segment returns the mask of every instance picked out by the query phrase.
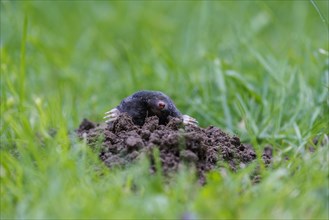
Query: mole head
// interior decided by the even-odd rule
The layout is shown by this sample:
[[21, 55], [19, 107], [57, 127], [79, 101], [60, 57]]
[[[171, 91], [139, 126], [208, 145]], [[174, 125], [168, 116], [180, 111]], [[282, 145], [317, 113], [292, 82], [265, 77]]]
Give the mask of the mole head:
[[149, 116], [155, 115], [159, 117], [169, 115], [169, 103], [167, 99], [166, 101], [166, 97], [159, 95], [155, 95], [151, 97], [150, 96], [148, 100], [147, 98], [147, 103]]

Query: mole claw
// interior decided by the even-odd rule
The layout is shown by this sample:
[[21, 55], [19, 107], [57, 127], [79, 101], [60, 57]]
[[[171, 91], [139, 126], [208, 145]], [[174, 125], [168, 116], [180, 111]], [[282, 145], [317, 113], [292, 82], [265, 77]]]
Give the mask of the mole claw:
[[116, 120], [116, 118], [111, 118], [113, 119], [106, 120], [105, 123], [111, 122]]
[[183, 124], [186, 125], [192, 125], [196, 126], [198, 125], [198, 121], [195, 119], [187, 115], [183, 115]]
[[105, 121], [107, 122], [105, 123], [110, 122], [116, 120], [120, 112], [119, 111], [117, 108], [115, 108], [105, 113], [106, 115], [105, 114], [104, 119], [109, 119]]
[[112, 109], [109, 111], [104, 113], [107, 114], [113, 114], [111, 113], [118, 114], [119, 112], [120, 111], [116, 108]]

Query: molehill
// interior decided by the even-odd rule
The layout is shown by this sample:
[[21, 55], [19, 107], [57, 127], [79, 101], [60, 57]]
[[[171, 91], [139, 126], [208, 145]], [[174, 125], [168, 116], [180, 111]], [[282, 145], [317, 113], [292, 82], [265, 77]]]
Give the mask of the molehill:
[[[252, 161], [256, 158], [256, 154], [251, 145], [241, 143], [237, 136], [231, 136], [217, 127], [211, 126], [204, 128], [192, 125], [183, 125], [182, 120], [174, 117], [169, 117], [168, 123], [164, 125], [159, 124], [159, 118], [155, 116], [146, 118], [145, 123], [141, 126], [135, 125], [128, 114], [122, 113], [114, 122], [100, 124], [84, 119], [76, 131], [80, 138], [86, 138], [88, 145], [92, 147], [100, 147], [99, 156], [102, 161], [110, 168], [116, 166], [124, 167], [132, 164], [142, 153], [146, 154], [150, 162], [150, 171], [155, 173], [155, 163], [153, 151], [157, 148], [159, 150], [162, 172], [165, 176], [176, 171], [183, 164], [195, 166], [199, 180], [202, 184], [205, 183], [205, 173], [213, 169], [217, 169], [219, 165], [225, 163], [233, 170], [243, 167]], [[271, 152], [265, 152], [263, 158], [265, 163], [269, 163], [271, 159]]]

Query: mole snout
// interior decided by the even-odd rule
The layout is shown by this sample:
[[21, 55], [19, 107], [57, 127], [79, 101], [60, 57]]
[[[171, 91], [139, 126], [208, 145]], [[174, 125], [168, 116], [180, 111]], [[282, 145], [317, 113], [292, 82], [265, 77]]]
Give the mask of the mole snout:
[[166, 105], [166, 103], [162, 101], [159, 101], [158, 104], [158, 108], [161, 110], [165, 109]]
[[157, 91], [139, 91], [129, 96], [122, 100], [120, 104], [115, 108], [105, 113], [106, 122], [110, 122], [116, 120], [116, 119], [120, 113], [126, 113], [131, 116], [134, 123], [141, 126], [144, 124], [146, 117], [157, 116], [159, 119], [159, 124], [166, 124], [168, 121], [168, 116], [175, 117], [182, 119], [183, 124], [188, 125], [192, 125], [197, 126], [198, 122], [193, 118], [187, 115], [182, 115], [176, 107], [173, 102], [168, 96], [161, 92]]

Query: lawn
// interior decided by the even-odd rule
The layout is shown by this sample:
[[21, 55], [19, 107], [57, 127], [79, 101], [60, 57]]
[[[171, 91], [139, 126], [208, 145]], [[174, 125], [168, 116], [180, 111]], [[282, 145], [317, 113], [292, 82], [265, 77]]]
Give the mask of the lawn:
[[[191, 219], [219, 218], [242, 219], [329, 219], [329, 182], [328, 165], [329, 151], [329, 99], [328, 95], [329, 81], [329, 2], [320, 0], [298, 1], [87, 1], [1, 1], [1, 36], [0, 40], [1, 58], [1, 112], [0, 219], [16, 218], [23, 219], [139, 218], [164, 219], [172, 218]], [[97, 152], [76, 138], [74, 131], [84, 117], [101, 123], [105, 112], [118, 105], [124, 97], [143, 89], [163, 91], [172, 98], [180, 111], [197, 119], [202, 127], [213, 125], [240, 137], [243, 142], [252, 144], [258, 155], [258, 160], [235, 172], [228, 169], [215, 170], [207, 174], [207, 184], [203, 187], [196, 181], [193, 169], [183, 168], [168, 181], [161, 174], [149, 175], [149, 161], [145, 158], [124, 169], [108, 169], [98, 158]], [[262, 149], [271, 146], [274, 154], [272, 164], [267, 168], [261, 161]], [[251, 177], [257, 168], [261, 181], [255, 185]]]

